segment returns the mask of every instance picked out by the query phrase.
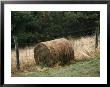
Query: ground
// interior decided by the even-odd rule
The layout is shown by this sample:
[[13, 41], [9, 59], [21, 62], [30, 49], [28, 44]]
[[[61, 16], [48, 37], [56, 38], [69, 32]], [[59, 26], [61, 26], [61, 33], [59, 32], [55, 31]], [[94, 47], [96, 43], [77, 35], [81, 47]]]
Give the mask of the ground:
[[11, 75], [15, 77], [45, 77], [49, 76], [62, 77], [86, 77], [84, 76], [93, 77], [99, 77], [100, 75], [100, 44], [99, 42], [98, 47], [96, 50], [95, 45], [95, 36], [91, 36], [89, 37], [73, 38], [70, 37], [69, 40], [72, 45], [72, 46], [74, 50], [74, 54], [75, 58], [74, 56], [75, 61], [72, 63], [68, 65], [66, 65], [62, 67], [58, 66], [51, 68], [44, 67], [42, 68], [41, 66], [37, 66], [34, 59], [34, 51], [33, 51], [35, 46], [22, 48], [19, 49], [20, 66], [20, 70], [18, 71], [17, 72], [16, 65], [16, 52], [13, 48], [11, 51]]
[[30, 71], [20, 72], [20, 71], [13, 75], [14, 77], [18, 76], [16, 77], [99, 77], [100, 75], [100, 61], [99, 63], [100, 59], [98, 58], [92, 58], [94, 59], [87, 60], [77, 61], [69, 65], [68, 65], [61, 67], [49, 68], [45, 67], [47, 68], [42, 68], [41, 70], [41, 68], [38, 70]]

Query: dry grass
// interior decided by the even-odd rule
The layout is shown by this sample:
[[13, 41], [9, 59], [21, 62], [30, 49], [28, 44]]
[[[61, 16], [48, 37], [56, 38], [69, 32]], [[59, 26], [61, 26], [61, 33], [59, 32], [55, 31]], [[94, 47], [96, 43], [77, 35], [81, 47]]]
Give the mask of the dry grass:
[[[21, 67], [20, 71], [24, 71], [29, 69], [32, 68], [30, 69], [36, 68], [32, 66], [35, 66], [34, 56], [33, 49], [35, 48], [31, 47], [25, 47], [27, 48], [19, 49], [20, 66], [20, 69]], [[12, 73], [15, 73], [17, 71], [16, 68], [16, 54], [14, 50], [12, 50], [11, 53], [11, 66], [12, 70], [11, 68]]]
[[[69, 39], [72, 44], [73, 49], [74, 47], [74, 52], [75, 60], [81, 60], [86, 59], [95, 58], [100, 56], [100, 44], [96, 50], [95, 47], [95, 37], [93, 36], [89, 37], [83, 37], [79, 39], [69, 38]], [[27, 47], [23, 49], [19, 49], [19, 54], [20, 58], [21, 70], [19, 71], [23, 71], [23, 72], [35, 70], [35, 69], [40, 71], [47, 70], [44, 68], [42, 68], [38, 66], [36, 66], [34, 58], [34, 47]], [[11, 52], [11, 68], [12, 74], [16, 73], [16, 57], [15, 52], [13, 49]]]
[[75, 60], [89, 59], [92, 58], [99, 57], [100, 55], [100, 42], [97, 44], [99, 44], [97, 49], [95, 49], [95, 36], [90, 36], [92, 37], [83, 37], [79, 39], [76, 39], [70, 38], [70, 42], [72, 43], [74, 50], [75, 56]]

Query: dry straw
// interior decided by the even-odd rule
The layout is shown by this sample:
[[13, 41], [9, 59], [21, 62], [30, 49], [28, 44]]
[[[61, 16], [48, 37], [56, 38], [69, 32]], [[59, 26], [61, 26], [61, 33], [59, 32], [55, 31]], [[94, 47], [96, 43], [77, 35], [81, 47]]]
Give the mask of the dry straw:
[[70, 42], [68, 42], [70, 41], [64, 38], [60, 38], [60, 39], [51, 40], [51, 41], [42, 42], [36, 45], [34, 49], [34, 58], [36, 62], [36, 64], [46, 66], [55, 66], [56, 64], [59, 65], [64, 65], [70, 63], [70, 61], [74, 59], [74, 51]]
[[[61, 40], [60, 42], [61, 44], [60, 45], [50, 44], [58, 49], [56, 49], [56, 53], [57, 52], [58, 52], [57, 50], [61, 50], [57, 48], [59, 47], [57, 46], [59, 46], [63, 44], [64, 45], [62, 46], [67, 45], [68, 41], [70, 45], [70, 43], [71, 43], [74, 50], [74, 54], [72, 55], [71, 56], [75, 55], [74, 56], [74, 60], [76, 60], [74, 61], [79, 60], [77, 61], [82, 60], [94, 58], [100, 58], [100, 38], [99, 41], [98, 47], [99, 48], [95, 49], [95, 36], [90, 36], [88, 37], [84, 37], [77, 39], [79, 38], [69, 38], [68, 37], [69, 41], [67, 40], [67, 43], [62, 43], [66, 40], [66, 39], [61, 43]], [[33, 51], [35, 47], [34, 45], [34, 47], [32, 46], [33, 47], [21, 48], [19, 50], [20, 66], [21, 67], [20, 71], [21, 69], [24, 73], [24, 71], [29, 71], [38, 70], [40, 69], [38, 68], [42, 66], [37, 66], [36, 65], [37, 60], [36, 63], [34, 57], [34, 53]], [[11, 70], [12, 74], [16, 73], [16, 54], [15, 50], [11, 50]], [[44, 47], [46, 47], [48, 46], [43, 44]], [[67, 47], [69, 46], [65, 46], [65, 48], [69, 48]], [[46, 52], [44, 51], [43, 51], [44, 53]], [[71, 49], [71, 44], [70, 47]], [[47, 50], [46, 53], [48, 52]], [[37, 52], [36, 55], [37, 57]], [[49, 42], [48, 40], [47, 42]], [[47, 56], [49, 56], [48, 54]], [[63, 52], [64, 54], [64, 51]], [[56, 66], [57, 68], [57, 65]]]

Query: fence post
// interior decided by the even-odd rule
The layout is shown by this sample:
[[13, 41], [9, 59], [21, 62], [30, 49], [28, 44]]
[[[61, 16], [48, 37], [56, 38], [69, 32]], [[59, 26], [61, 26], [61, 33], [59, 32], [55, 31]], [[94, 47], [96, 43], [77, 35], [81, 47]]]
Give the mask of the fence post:
[[97, 27], [95, 34], [95, 48], [99, 47], [98, 46], [98, 37], [99, 27]]
[[15, 36], [13, 36], [14, 41], [15, 45], [16, 57], [16, 67], [18, 71], [20, 68], [19, 55], [19, 51], [18, 46], [17, 37]]

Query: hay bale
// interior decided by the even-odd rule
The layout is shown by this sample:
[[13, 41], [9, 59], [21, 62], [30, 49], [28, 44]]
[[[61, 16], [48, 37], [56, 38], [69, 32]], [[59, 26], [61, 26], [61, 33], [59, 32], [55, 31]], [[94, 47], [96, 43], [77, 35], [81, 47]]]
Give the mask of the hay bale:
[[70, 63], [70, 61], [74, 59], [74, 51], [71, 44], [67, 39], [63, 38], [59, 39], [57, 39], [49, 41], [39, 43], [35, 46], [34, 51], [34, 58], [36, 62], [36, 64], [50, 66], [54, 66], [55, 64], [62, 65], [69, 63]]

